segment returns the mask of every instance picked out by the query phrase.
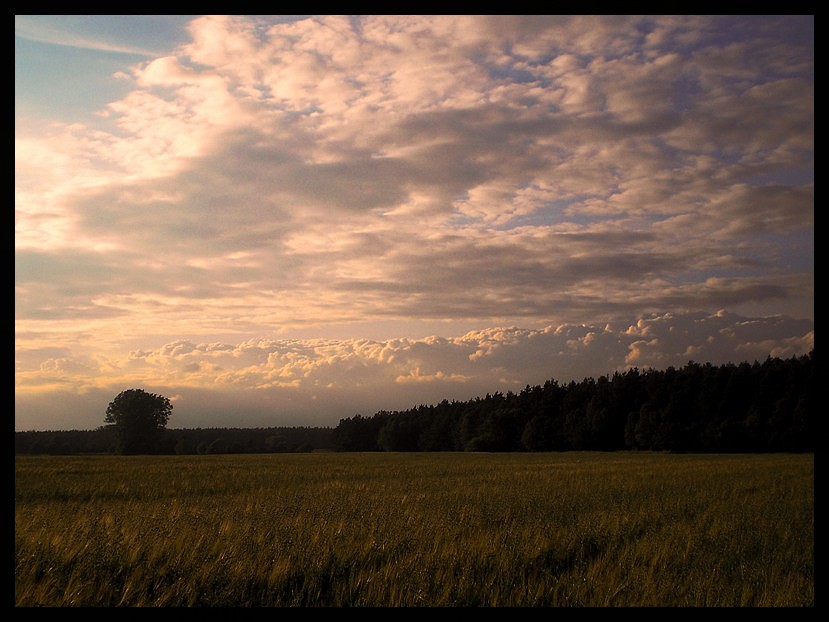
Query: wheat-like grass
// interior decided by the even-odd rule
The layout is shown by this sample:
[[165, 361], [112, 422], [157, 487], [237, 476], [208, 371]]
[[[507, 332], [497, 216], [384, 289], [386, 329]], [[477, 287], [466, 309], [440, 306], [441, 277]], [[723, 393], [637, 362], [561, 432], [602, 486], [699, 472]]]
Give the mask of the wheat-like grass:
[[21, 606], [814, 606], [814, 455], [679, 455], [622, 453], [508, 454], [319, 454], [132, 457], [17, 457], [15, 469], [15, 604]]

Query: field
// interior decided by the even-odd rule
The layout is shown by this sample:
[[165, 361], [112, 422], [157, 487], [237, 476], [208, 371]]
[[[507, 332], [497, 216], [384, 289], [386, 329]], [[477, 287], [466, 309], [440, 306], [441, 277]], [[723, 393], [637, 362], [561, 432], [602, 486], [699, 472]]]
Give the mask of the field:
[[17, 456], [15, 460], [15, 606], [814, 606], [814, 455], [688, 455], [620, 453], [503, 454], [453, 453], [315, 453], [301, 454], [128, 457], [104, 456], [72, 457]]

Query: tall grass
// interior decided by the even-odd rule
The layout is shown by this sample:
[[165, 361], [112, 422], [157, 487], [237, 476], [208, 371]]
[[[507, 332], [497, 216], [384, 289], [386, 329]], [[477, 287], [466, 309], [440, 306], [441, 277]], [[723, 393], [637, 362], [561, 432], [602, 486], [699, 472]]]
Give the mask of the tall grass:
[[700, 455], [568, 453], [562, 454], [327, 454], [302, 454], [135, 457], [17, 457], [15, 467], [15, 604], [21, 606], [814, 606], [814, 455]]

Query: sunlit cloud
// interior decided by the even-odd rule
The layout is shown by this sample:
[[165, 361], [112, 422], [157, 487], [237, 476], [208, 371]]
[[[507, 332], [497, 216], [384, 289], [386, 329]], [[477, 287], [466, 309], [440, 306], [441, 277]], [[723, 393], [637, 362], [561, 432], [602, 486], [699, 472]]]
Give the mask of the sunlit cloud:
[[[139, 384], [161, 390], [175, 388], [195, 394], [246, 394], [238, 400], [252, 407], [261, 398], [291, 408], [285, 412], [228, 420], [237, 425], [264, 425], [267, 419], [301, 415], [335, 423], [338, 414], [343, 416], [344, 396], [352, 409], [400, 409], [444, 399], [467, 399], [497, 390], [518, 392], [528, 384], [541, 384], [550, 379], [564, 383], [635, 368], [642, 369], [684, 365], [690, 361], [720, 363], [748, 360], [764, 360], [766, 356], [803, 356], [815, 347], [812, 322], [785, 317], [747, 318], [722, 311], [708, 316], [702, 313], [653, 315], [614, 325], [565, 324], [537, 329], [506, 327], [473, 331], [457, 337], [401, 338], [384, 340], [354, 339], [277, 340], [253, 339], [238, 343], [197, 343], [181, 338], [153, 350], [135, 350], [120, 358], [73, 356], [71, 350], [19, 349], [16, 371], [18, 394], [25, 400], [41, 392], [59, 391], [95, 398], [129, 384]], [[200, 399], [181, 397], [177, 406], [184, 422], [196, 422], [205, 405]], [[87, 416], [76, 415], [76, 424], [96, 427], [95, 408], [90, 404]]]
[[[523, 356], [544, 362], [547, 352], [590, 352], [576, 368], [548, 367], [590, 376], [630, 365], [657, 365], [801, 351], [813, 325], [777, 336], [774, 324], [761, 319], [763, 333], [727, 341], [721, 334], [660, 333], [658, 319], [647, 320], [653, 334], [627, 334], [626, 318], [709, 317], [719, 308], [748, 317], [814, 318], [814, 99], [813, 18], [776, 16], [318, 16], [294, 20], [234, 15], [196, 17], [187, 24], [187, 40], [121, 68], [116, 77], [130, 91], [97, 111], [96, 121], [70, 124], [18, 114], [15, 129], [15, 321], [18, 352], [56, 352], [17, 372], [16, 391], [31, 398], [44, 387], [62, 387], [71, 393], [106, 391], [130, 381], [166, 387], [189, 400], [185, 391], [291, 391], [290, 408], [297, 409], [313, 389], [317, 408], [335, 393], [373, 408], [360, 392], [387, 393], [401, 407], [427, 386], [436, 400], [454, 386], [468, 397], [491, 382], [524, 383], [545, 380]], [[22, 36], [72, 45], [70, 34], [40, 31], [36, 20], [15, 19]], [[443, 324], [442, 343], [421, 340]], [[492, 326], [521, 327], [492, 337]], [[503, 356], [497, 372], [481, 367]]]

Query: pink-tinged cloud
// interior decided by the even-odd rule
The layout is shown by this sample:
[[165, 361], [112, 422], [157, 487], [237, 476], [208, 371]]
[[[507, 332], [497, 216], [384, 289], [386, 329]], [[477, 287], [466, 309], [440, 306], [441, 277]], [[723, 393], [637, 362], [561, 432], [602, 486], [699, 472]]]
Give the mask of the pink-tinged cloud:
[[[71, 395], [57, 420], [95, 423], [95, 400], [125, 385], [142, 384], [174, 392], [183, 420], [196, 422], [203, 407], [218, 421], [235, 402], [239, 422], [310, 417], [317, 422], [367, 411], [508, 389], [556, 378], [594, 376], [630, 366], [680, 365], [689, 359], [716, 362], [809, 350], [814, 335], [814, 17], [807, 16], [316, 16], [294, 20], [238, 15], [194, 17], [187, 42], [117, 71], [117, 80], [129, 90], [84, 122], [66, 123], [19, 113], [15, 129], [15, 301], [17, 426], [47, 425], [49, 408], [37, 405], [36, 394]], [[738, 324], [737, 317], [760, 318], [757, 324]]]
[[[207, 409], [227, 426], [266, 425], [335, 425], [339, 419], [360, 412], [397, 409], [448, 399], [466, 400], [495, 391], [514, 391], [552, 379], [562, 382], [605, 375], [635, 367], [642, 369], [684, 365], [690, 361], [724, 364], [729, 362], [804, 355], [814, 348], [813, 323], [784, 317], [750, 318], [722, 312], [650, 315], [634, 321], [600, 325], [558, 325], [540, 329], [496, 328], [473, 331], [458, 337], [403, 338], [384, 340], [277, 340], [253, 339], [236, 344], [196, 343], [181, 338], [151, 351], [134, 351], [122, 359], [74, 357], [69, 352], [36, 351], [20, 353], [16, 373], [19, 398], [15, 427], [27, 430], [55, 413], [40, 411], [36, 404], [48, 404], [54, 392], [73, 394], [70, 404], [106, 394], [135, 383], [182, 396], [177, 402], [178, 426], [197, 425], [206, 394], [217, 401]], [[90, 404], [84, 412], [64, 413], [75, 426], [97, 426], [95, 408]], [[220, 411], [216, 405], [236, 403], [235, 409]], [[259, 403], [270, 406], [256, 410]]]

